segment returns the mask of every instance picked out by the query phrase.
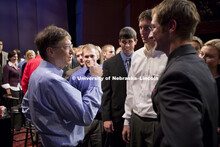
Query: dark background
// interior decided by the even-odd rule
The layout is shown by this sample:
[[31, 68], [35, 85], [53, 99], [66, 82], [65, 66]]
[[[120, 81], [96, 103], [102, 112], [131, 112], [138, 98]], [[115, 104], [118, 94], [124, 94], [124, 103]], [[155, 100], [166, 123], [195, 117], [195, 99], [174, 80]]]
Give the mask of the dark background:
[[[138, 16], [143, 10], [151, 8], [163, 0], [0, 0], [0, 40], [3, 40], [4, 45], [2, 50], [9, 51], [16, 49], [20, 49], [22, 53], [26, 50], [31, 49], [37, 50], [34, 44], [34, 39], [37, 33], [47, 26], [53, 24], [59, 27], [61, 27], [69, 31], [72, 37], [72, 41], [75, 46], [88, 43], [92, 43], [96, 45], [102, 46], [109, 43], [114, 45], [116, 49], [118, 46], [118, 34], [121, 28], [127, 26], [133, 27], [137, 32], [139, 41], [135, 49], [137, 49], [143, 46], [139, 33], [138, 24]], [[197, 36], [201, 37], [204, 42], [214, 38], [220, 38], [220, 0], [191, 0], [196, 3], [199, 13], [200, 13], [202, 22], [198, 25], [196, 33]]]

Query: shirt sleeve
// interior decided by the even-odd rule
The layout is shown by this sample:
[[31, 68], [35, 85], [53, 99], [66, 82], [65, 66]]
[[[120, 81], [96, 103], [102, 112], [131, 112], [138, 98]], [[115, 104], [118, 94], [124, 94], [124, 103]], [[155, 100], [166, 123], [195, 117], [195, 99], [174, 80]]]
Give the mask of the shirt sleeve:
[[31, 122], [31, 118], [29, 104], [27, 94], [28, 96], [28, 92], [27, 91], [23, 98], [22, 103], [22, 112], [28, 121]]
[[[132, 113], [133, 105], [133, 101], [134, 95], [133, 95], [134, 93], [133, 92], [134, 80], [127, 80], [127, 94], [125, 102], [125, 112], [123, 116], [121, 117], [125, 118], [124, 123], [124, 125], [130, 125], [130, 121]], [[129, 71], [128, 77], [135, 77], [135, 75], [133, 69], [133, 65], [131, 65], [131, 67]]]
[[93, 120], [97, 112], [100, 107], [101, 103], [102, 92], [101, 87], [101, 80], [97, 78], [97, 80], [92, 80], [89, 84], [88, 89], [83, 96], [81, 96], [81, 92], [73, 87], [64, 79], [60, 81], [56, 79], [50, 82], [50, 83], [47, 89], [48, 96], [51, 101], [52, 105], [54, 106], [54, 110], [58, 113], [62, 115], [62, 117], [73, 122], [77, 125], [89, 125]]

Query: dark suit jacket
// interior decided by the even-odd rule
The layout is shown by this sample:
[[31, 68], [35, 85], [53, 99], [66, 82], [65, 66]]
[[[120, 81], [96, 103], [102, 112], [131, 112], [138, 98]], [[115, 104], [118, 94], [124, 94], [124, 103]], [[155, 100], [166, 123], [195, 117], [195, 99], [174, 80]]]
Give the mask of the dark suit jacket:
[[0, 65], [0, 85], [2, 85], [3, 71], [4, 66], [7, 64], [8, 57], [8, 53], [3, 51], [2, 52], [2, 65]]
[[159, 124], [155, 133], [154, 142], [154, 147], [171, 147], [202, 147], [200, 146], [209, 147], [217, 147], [217, 133], [216, 135], [218, 112], [218, 104], [217, 91], [215, 81], [212, 75], [204, 61], [197, 56], [194, 48], [190, 45], [185, 45], [176, 49], [169, 55], [168, 59], [168, 63], [164, 73], [159, 80], [157, 84], [153, 93], [152, 98], [154, 108], [158, 115]]
[[[126, 97], [126, 80], [117, 80], [113, 78], [117, 77], [117, 78], [121, 76], [122, 78], [127, 77], [127, 73], [122, 59], [120, 54], [117, 54], [117, 55], [105, 61], [103, 65], [103, 75], [102, 88], [103, 92], [102, 103], [102, 117], [103, 121], [106, 121], [111, 120], [116, 123], [122, 121], [122, 116], [124, 113], [124, 105]], [[110, 78], [110, 79], [107, 78], [111, 77]]]

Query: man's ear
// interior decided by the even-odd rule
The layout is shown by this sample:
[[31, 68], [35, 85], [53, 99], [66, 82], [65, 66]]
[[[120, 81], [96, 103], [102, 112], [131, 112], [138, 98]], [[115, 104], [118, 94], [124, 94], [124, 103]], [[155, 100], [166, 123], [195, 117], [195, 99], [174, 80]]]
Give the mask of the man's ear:
[[176, 20], [173, 19], [169, 21], [168, 28], [169, 32], [171, 32], [171, 33], [175, 31], [177, 28], [177, 24]]
[[46, 50], [48, 56], [50, 57], [54, 57], [54, 49], [50, 47], [49, 46]]

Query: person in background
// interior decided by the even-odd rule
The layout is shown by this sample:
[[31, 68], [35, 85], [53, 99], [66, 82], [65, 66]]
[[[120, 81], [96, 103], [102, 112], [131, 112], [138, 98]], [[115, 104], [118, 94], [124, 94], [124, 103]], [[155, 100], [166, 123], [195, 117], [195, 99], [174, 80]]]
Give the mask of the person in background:
[[[217, 86], [218, 90], [218, 94], [219, 110], [218, 112], [220, 112], [220, 39], [214, 39], [207, 41], [202, 48], [199, 56], [204, 59], [212, 74], [216, 81]], [[218, 118], [218, 141], [220, 147], [220, 116]], [[218, 114], [220, 115], [220, 113]]]
[[72, 69], [67, 70], [65, 74], [63, 74], [63, 76], [68, 82], [70, 80], [70, 76], [77, 71], [81, 69], [84, 65], [82, 54], [82, 49], [84, 45], [80, 45], [80, 47], [79, 45], [75, 51], [74, 56], [76, 57], [77, 61], [79, 64], [80, 65]]
[[154, 8], [152, 13], [151, 30], [149, 37], [153, 37], [156, 41], [156, 45], [155, 49], [162, 51], [168, 56], [168, 61], [165, 70], [159, 79], [153, 91], [152, 97], [153, 107], [157, 114], [158, 122], [154, 137], [154, 147], [170, 146], [181, 147], [217, 147], [217, 136], [218, 108], [218, 96], [215, 81], [210, 71], [205, 63], [196, 53], [195, 48], [191, 45], [191, 41], [196, 29], [197, 24], [200, 22], [200, 17], [195, 5], [192, 1], [184, 0], [164, 0]]
[[18, 49], [14, 49], [13, 52], [14, 50], [17, 54], [18, 58], [17, 63], [18, 61], [18, 64], [22, 62], [23, 60], [24, 62], [24, 58], [21, 58], [21, 51]]
[[121, 49], [122, 51], [121, 47], [119, 47], [117, 48], [115, 54], [116, 52], [116, 56], [119, 52], [120, 54]]
[[[13, 97], [21, 98], [20, 97], [20, 87], [21, 71], [19, 67], [18, 66], [18, 61], [17, 63], [18, 56], [17, 58], [17, 53], [13, 51], [12, 51], [8, 53], [8, 63], [4, 66], [3, 71], [3, 84], [1, 86], [5, 89], [6, 89], [7, 94], [12, 96]], [[18, 105], [18, 103], [14, 104], [17, 105]], [[15, 100], [14, 102], [16, 102]]]
[[[89, 71], [90, 65], [91, 67], [91, 62], [97, 62], [99, 55], [99, 53], [95, 45], [91, 44], [85, 44], [82, 49], [82, 53], [84, 64], [83, 68], [77, 71], [71, 75], [70, 81], [69, 81], [71, 85], [80, 91], [81, 91], [82, 95], [83, 96], [88, 88], [89, 85], [92, 80], [97, 80], [93, 77], [92, 77]], [[101, 110], [99, 110], [95, 117], [93, 121], [89, 126], [85, 126], [85, 136], [83, 142], [81, 146], [84, 147], [89, 147], [87, 146], [94, 147], [101, 147], [102, 145], [102, 136], [103, 128], [101, 116]]]
[[99, 65], [103, 64], [104, 60], [103, 59], [102, 48], [101, 50], [100, 46], [96, 46], [97, 50], [98, 50], [99, 54], [97, 62]]
[[[131, 63], [131, 67], [128, 76], [132, 78], [138, 78], [135, 80], [127, 80], [127, 96], [125, 102], [125, 112], [123, 116], [124, 120], [124, 126], [122, 134], [123, 136], [123, 140], [128, 143], [130, 142], [130, 147], [152, 147], [153, 143], [153, 139], [155, 128], [156, 123], [157, 125], [157, 116], [153, 109], [153, 107], [151, 99], [151, 95], [154, 88], [158, 80], [165, 68], [167, 61], [167, 56], [163, 52], [155, 50], [155, 43], [153, 39], [148, 37], [150, 32], [151, 20], [151, 10], [147, 9], [140, 14], [138, 19], [139, 21], [139, 29], [142, 40], [145, 46], [141, 48], [134, 52]], [[142, 79], [147, 78], [144, 80]]]
[[23, 99], [22, 106], [22, 111], [27, 119], [33, 123], [41, 137], [42, 143], [44, 147], [76, 146], [83, 140], [84, 134], [84, 126], [90, 124], [93, 120], [100, 106], [102, 92], [100, 87], [101, 81], [98, 77], [102, 76], [102, 68], [96, 63], [92, 62], [89, 70], [92, 76], [96, 77], [98, 79], [91, 82], [83, 96], [80, 91], [70, 85], [68, 81], [63, 78], [62, 79], [63, 67], [71, 63], [73, 50], [72, 49], [71, 37], [67, 31], [61, 28], [54, 26], [49, 26], [37, 34], [35, 41], [37, 47], [43, 60], [35, 71], [32, 73], [29, 84], [29, 88]]
[[28, 61], [35, 58], [36, 56], [35, 52], [33, 51], [35, 50], [28, 50], [26, 53], [25, 58], [26, 56], [26, 60], [24, 61], [27, 61], [23, 64], [21, 69], [22, 75], [23, 77], [23, 73], [25, 68]]
[[[103, 75], [102, 88], [103, 92], [102, 103], [102, 117], [104, 125], [104, 130], [108, 133], [107, 135], [106, 146], [109, 142], [110, 146], [117, 147], [123, 147], [127, 144], [123, 141], [122, 137], [122, 133], [124, 120], [122, 116], [124, 113], [124, 105], [126, 97], [126, 79], [125, 79], [128, 75], [131, 60], [134, 50], [135, 46], [137, 43], [137, 37], [136, 32], [133, 28], [129, 27], [125, 27], [120, 30], [119, 35], [119, 45], [121, 46], [122, 50], [120, 53], [107, 60], [103, 63]], [[122, 79], [116, 79], [119, 78], [122, 77]]]
[[114, 56], [115, 54], [115, 50], [114, 46], [110, 44], [107, 44], [103, 46], [102, 49], [102, 53], [104, 61]]
[[18, 66], [22, 69], [23, 64], [26, 63], [26, 52], [29, 50], [25, 50], [23, 57], [24, 57], [24, 60], [19, 63]]
[[196, 50], [197, 55], [199, 55], [202, 47], [203, 47], [203, 42], [199, 37], [195, 36], [193, 36], [191, 43], [195, 48]]
[[[8, 57], [8, 53], [4, 51], [3, 50], [3, 42], [4, 41], [0, 40], [0, 84], [1, 86], [2, 85], [3, 79], [3, 68], [7, 63]], [[2, 105], [2, 98], [3, 94], [7, 93], [6, 92], [5, 89], [3, 89], [0, 85], [0, 101], [0, 105]]]
[[41, 61], [43, 60], [40, 55], [39, 52], [40, 51], [37, 51], [37, 54], [36, 58], [29, 60], [29, 62], [27, 63], [22, 76], [21, 84], [24, 95], [28, 89], [29, 81], [31, 75], [34, 70], [39, 66]]

